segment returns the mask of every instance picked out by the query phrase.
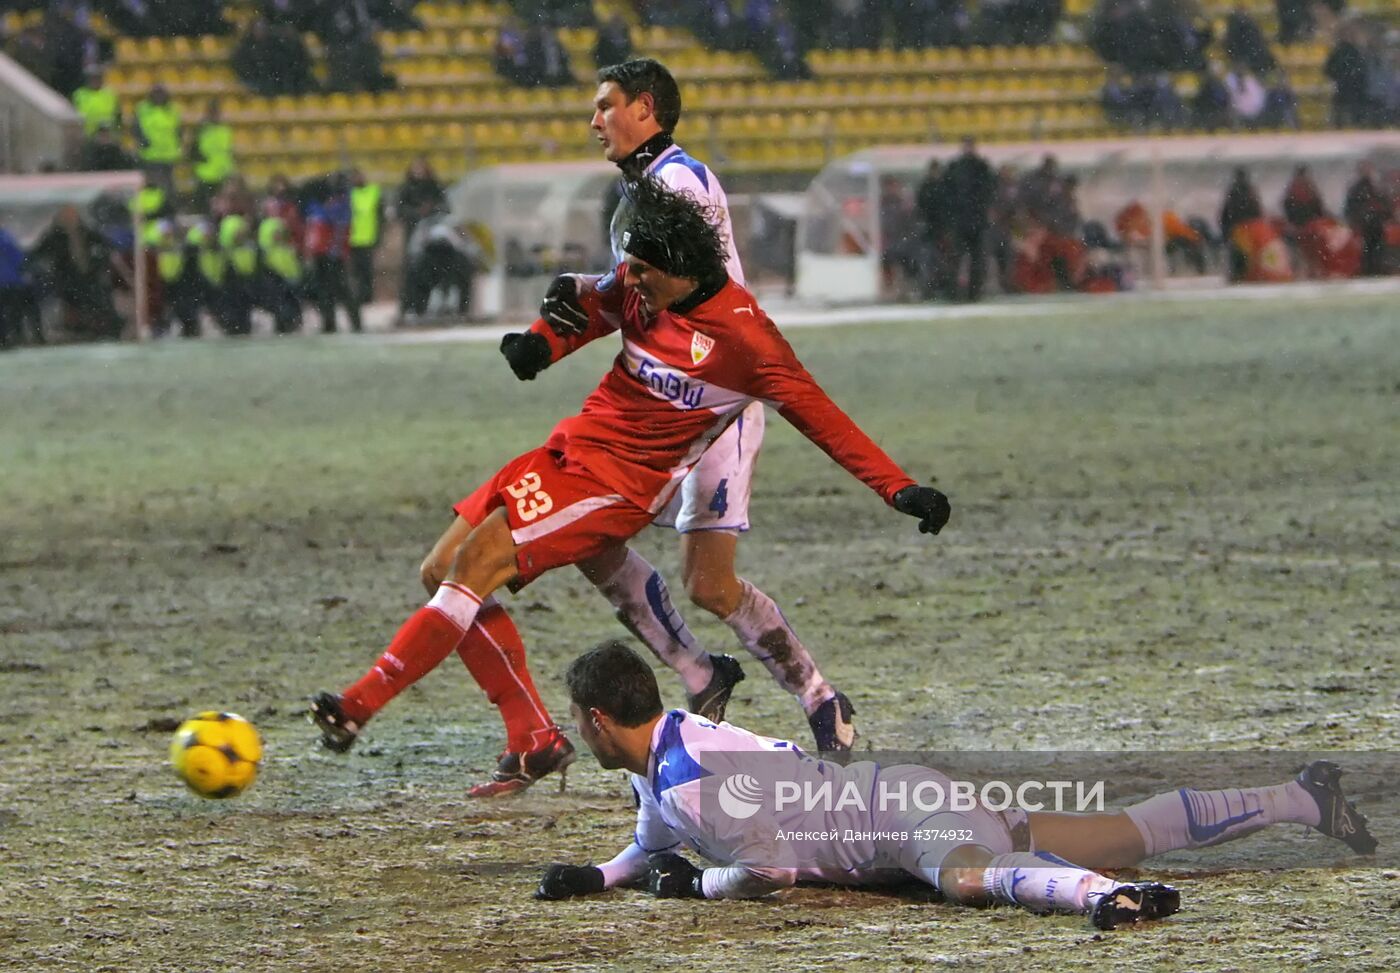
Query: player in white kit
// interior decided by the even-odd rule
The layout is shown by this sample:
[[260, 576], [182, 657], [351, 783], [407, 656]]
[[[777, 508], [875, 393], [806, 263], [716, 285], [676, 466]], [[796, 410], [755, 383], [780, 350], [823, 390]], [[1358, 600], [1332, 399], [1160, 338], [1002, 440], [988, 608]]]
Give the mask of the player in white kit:
[[[1227, 842], [1277, 823], [1301, 823], [1345, 842], [1355, 853], [1370, 854], [1378, 844], [1339, 786], [1340, 769], [1326, 761], [1313, 761], [1293, 780], [1275, 786], [1165, 792], [1122, 810], [1081, 814], [989, 808], [977, 801], [964, 810], [922, 808], [907, 802], [885, 811], [875, 794], [907, 794], [922, 787], [953, 791], [949, 778], [929, 768], [860, 762], [842, 766], [804, 754], [790, 742], [761, 737], [724, 722], [718, 725], [681, 710], [664, 712], [651, 668], [623, 644], [610, 641], [576, 659], [566, 677], [578, 731], [605, 769], [629, 769], [639, 810], [633, 841], [622, 853], [600, 866], [550, 865], [536, 894], [541, 899], [561, 899], [640, 882], [659, 897], [748, 898], [770, 894], [806, 880], [854, 886], [884, 883], [904, 872], [937, 887], [949, 900], [966, 904], [1012, 903], [1033, 911], [1084, 913], [1099, 929], [1164, 917], [1179, 910], [1179, 892], [1159, 883], [1124, 883], [1090, 870], [1128, 866], [1157, 854]], [[803, 794], [828, 783], [833, 798], [815, 810], [794, 798], [791, 807], [769, 806], [754, 792], [727, 790], [745, 768], [759, 767]], [[697, 851], [716, 867], [698, 868], [679, 853], [682, 847]], [[782, 843], [807, 840], [796, 852]]]
[[[748, 509], [754, 470], [765, 427], [764, 405], [755, 402], [706, 452], [657, 523], [675, 527], [681, 536], [683, 580], [690, 600], [728, 624], [744, 646], [803, 707], [820, 752], [849, 751], [855, 734], [850, 700], [827, 681], [773, 599], [735, 573], [738, 535], [749, 529]], [[623, 176], [623, 197], [612, 219], [611, 236], [616, 261], [623, 259], [620, 237], [630, 210], [625, 185], [647, 174], [673, 190], [689, 193], [714, 215], [728, 249], [728, 275], [741, 285], [746, 282], [734, 241], [726, 195], [715, 174], [673, 142], [672, 133], [682, 112], [679, 89], [667, 69], [654, 59], [637, 59], [601, 69], [591, 125], [608, 160], [618, 164]], [[673, 606], [664, 580], [648, 561], [629, 547], [621, 547], [578, 565], [615, 608], [622, 623], [680, 676], [685, 686], [690, 710], [722, 720], [731, 691], [744, 675], [734, 658], [705, 652]], [[577, 278], [564, 274], [549, 287], [540, 315], [559, 335], [577, 334], [588, 321], [577, 298]], [[536, 369], [511, 359], [518, 376], [533, 379]]]

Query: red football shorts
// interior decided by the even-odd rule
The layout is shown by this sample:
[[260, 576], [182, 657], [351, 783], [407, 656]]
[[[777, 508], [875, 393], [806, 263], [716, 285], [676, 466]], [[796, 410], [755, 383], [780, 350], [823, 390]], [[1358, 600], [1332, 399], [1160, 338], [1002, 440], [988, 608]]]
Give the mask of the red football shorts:
[[480, 524], [495, 508], [503, 507], [517, 548], [518, 577], [509, 586], [516, 591], [549, 570], [586, 559], [636, 535], [656, 516], [612, 491], [581, 466], [568, 463], [560, 453], [542, 447], [515, 458], [452, 509], [472, 525]]

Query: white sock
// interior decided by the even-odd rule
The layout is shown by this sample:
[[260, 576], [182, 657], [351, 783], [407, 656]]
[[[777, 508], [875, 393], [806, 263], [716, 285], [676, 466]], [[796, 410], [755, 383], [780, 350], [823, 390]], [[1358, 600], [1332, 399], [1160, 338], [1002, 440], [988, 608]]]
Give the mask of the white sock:
[[748, 652], [765, 666], [780, 686], [797, 697], [808, 716], [836, 693], [833, 687], [824, 679], [815, 662], [772, 599], [746, 581], [740, 579], [743, 591], [739, 607], [723, 620], [735, 633]]
[[1016, 852], [993, 857], [984, 871], [984, 888], [992, 901], [1018, 905], [1036, 912], [1052, 912], [1087, 913], [1091, 895], [1105, 893], [1120, 884], [1100, 874], [1084, 869], [1047, 852]]
[[679, 675], [688, 694], [697, 694], [708, 686], [713, 674], [713, 668], [708, 653], [698, 644], [679, 612], [673, 607], [666, 583], [652, 565], [638, 553], [630, 549], [622, 567], [597, 587], [616, 610], [618, 619], [662, 661]]
[[1321, 820], [1317, 803], [1296, 779], [1285, 784], [1263, 787], [1201, 791], [1186, 789], [1159, 794], [1124, 810], [1142, 834], [1147, 858], [1175, 850], [1203, 847], [1237, 839], [1274, 823], [1291, 822], [1317, 827]]

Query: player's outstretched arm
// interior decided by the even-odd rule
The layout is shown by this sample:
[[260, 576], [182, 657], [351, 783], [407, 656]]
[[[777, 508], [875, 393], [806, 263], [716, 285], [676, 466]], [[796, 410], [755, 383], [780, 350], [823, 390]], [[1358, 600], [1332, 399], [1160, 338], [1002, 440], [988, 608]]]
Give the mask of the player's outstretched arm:
[[[585, 865], [579, 866], [553, 862], [548, 866], [535, 893], [535, 898], [543, 900], [560, 900], [582, 895], [596, 894], [610, 888], [634, 883], [648, 876], [649, 856], [635, 841], [611, 860], [599, 866]], [[673, 842], [669, 847], [677, 847]]]
[[749, 392], [773, 404], [784, 418], [846, 470], [871, 488], [896, 510], [919, 519], [920, 532], [937, 534], [949, 520], [951, 509], [948, 498], [938, 489], [917, 484], [836, 405], [800, 362], [789, 345], [765, 316], [750, 334], [756, 360], [763, 362], [755, 372]]
[[[504, 335], [499, 349], [518, 379], [532, 380], [550, 365], [594, 340], [616, 330], [620, 323], [623, 289], [616, 281], [616, 275], [594, 276], [564, 273], [552, 282], [540, 307], [540, 317], [528, 331]], [[610, 286], [597, 286], [608, 277], [613, 278]]]
[[761, 897], [795, 885], [796, 870], [784, 868], [756, 868], [740, 865], [700, 868], [676, 852], [650, 855], [647, 882], [648, 891], [660, 898], [748, 899]]

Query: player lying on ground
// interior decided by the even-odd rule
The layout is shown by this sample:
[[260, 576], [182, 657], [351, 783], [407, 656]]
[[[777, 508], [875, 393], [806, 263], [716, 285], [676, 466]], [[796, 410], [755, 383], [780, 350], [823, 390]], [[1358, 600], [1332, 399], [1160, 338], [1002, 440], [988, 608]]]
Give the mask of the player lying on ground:
[[[804, 880], [855, 886], [887, 882], [899, 869], [939, 889], [950, 900], [966, 904], [1010, 903], [1038, 912], [1058, 911], [1086, 914], [1100, 929], [1168, 915], [1179, 909], [1179, 892], [1159, 883], [1121, 883], [1090, 869], [1121, 867], [1170, 851], [1228, 842], [1275, 823], [1300, 823], [1342, 840], [1357, 853], [1369, 854], [1377, 847], [1364, 819], [1343, 796], [1337, 766], [1322, 760], [1308, 765], [1296, 779], [1276, 786], [1206, 791], [1184, 789], [1157, 795], [1122, 811], [1084, 814], [990, 810], [980, 804], [970, 812], [844, 808], [809, 812], [799, 803], [791, 813], [756, 808], [740, 819], [724, 812], [713, 796], [701, 799], [702, 780], [724, 780], [737, 767], [760, 765], [782, 782], [832, 782], [831, 793], [842, 794], [850, 781], [858, 794], [874, 794], [877, 778], [885, 789], [934, 782], [951, 794], [949, 777], [919, 765], [883, 767], [867, 760], [843, 767], [803, 754], [791, 743], [758, 736], [727, 723], [718, 725], [678, 709], [664, 714], [652, 668], [623, 644], [610, 641], [576, 659], [566, 676], [577, 731], [604, 768], [630, 770], [639, 810], [633, 844], [601, 867], [550, 864], [536, 894], [541, 899], [561, 899], [645, 880], [650, 891], [661, 897], [748, 898], [769, 894]], [[857, 831], [857, 840], [821, 848], [822, 867], [774, 867], [782, 858], [773, 836], [782, 829], [832, 834]], [[718, 867], [698, 868], [676, 852], [683, 845], [700, 852]], [[881, 833], [910, 835], [904, 840], [880, 838]]]
[[[747, 406], [700, 458], [655, 522], [680, 532], [682, 577], [689, 600], [717, 617], [732, 629], [743, 646], [803, 708], [819, 751], [849, 750], [855, 737], [852, 702], [826, 680], [805, 646], [772, 598], [737, 574], [735, 564], [739, 535], [749, 529], [748, 508], [756, 463], [765, 428], [765, 408], [760, 401]], [[725, 243], [727, 273], [740, 286], [746, 282], [734, 242], [726, 194], [714, 173], [673, 141], [672, 133], [681, 116], [681, 95], [672, 74], [657, 61], [645, 57], [600, 69], [591, 126], [606, 156], [622, 172], [622, 195], [609, 228], [616, 262], [623, 259], [621, 236], [631, 209], [626, 185], [647, 175], [674, 190], [691, 194], [704, 206]], [[735, 685], [745, 677], [739, 664], [729, 655], [712, 655], [701, 646], [672, 604], [665, 580], [644, 557], [624, 545], [579, 563], [578, 567], [612, 604], [624, 625], [682, 678], [690, 710], [719, 722]], [[544, 344], [551, 332], [565, 339], [584, 330], [589, 317], [579, 301], [575, 275], [561, 275], [550, 287], [531, 336], [508, 335], [501, 346], [520, 379], [531, 380], [552, 360]]]
[[583, 282], [589, 326], [577, 337], [545, 339], [552, 359], [620, 329], [624, 348], [578, 415], [559, 423], [544, 446], [516, 458], [455, 507], [457, 517], [422, 566], [425, 586], [436, 589], [427, 605], [407, 620], [373, 668], [340, 695], [321, 693], [312, 699], [311, 715], [331, 750], [348, 750], [368, 718], [457, 650], [508, 724], [506, 751], [492, 781], [472, 789], [474, 797], [519, 790], [574, 760], [573, 748], [550, 719], [531, 682], [519, 637], [492, 593], [506, 584], [516, 591], [550, 569], [580, 561], [624, 542], [652, 521], [711, 442], [754, 400], [769, 402], [800, 431], [898, 510], [918, 518], [920, 531], [937, 533], [950, 517], [948, 499], [937, 490], [917, 485], [827, 397], [749, 293], [726, 276], [723, 243], [697, 202], [645, 179], [632, 188], [634, 211], [624, 238], [626, 259], [613, 274]]

